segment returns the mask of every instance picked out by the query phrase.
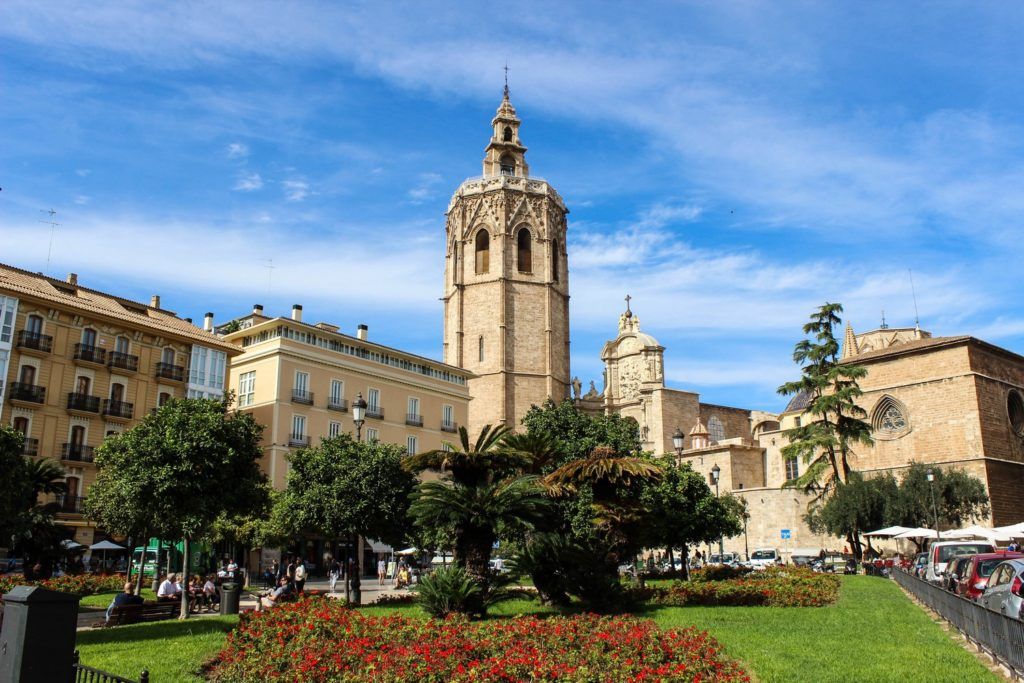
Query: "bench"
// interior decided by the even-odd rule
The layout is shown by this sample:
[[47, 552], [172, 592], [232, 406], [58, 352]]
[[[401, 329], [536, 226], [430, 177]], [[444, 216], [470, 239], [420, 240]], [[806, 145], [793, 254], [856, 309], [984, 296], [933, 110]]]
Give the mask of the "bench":
[[180, 613], [181, 605], [180, 601], [166, 601], [164, 602], [148, 602], [142, 605], [126, 605], [115, 607], [111, 612], [110, 620], [101, 619], [95, 626], [103, 627], [158, 621], [176, 618]]

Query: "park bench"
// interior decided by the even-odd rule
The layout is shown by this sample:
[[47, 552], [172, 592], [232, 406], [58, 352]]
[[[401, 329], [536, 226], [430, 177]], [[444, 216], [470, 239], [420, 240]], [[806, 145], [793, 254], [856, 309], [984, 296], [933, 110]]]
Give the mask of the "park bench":
[[146, 603], [142, 605], [125, 605], [116, 607], [112, 610], [110, 620], [101, 619], [95, 626], [101, 627], [158, 621], [176, 618], [180, 612], [181, 605], [179, 601], [167, 602]]

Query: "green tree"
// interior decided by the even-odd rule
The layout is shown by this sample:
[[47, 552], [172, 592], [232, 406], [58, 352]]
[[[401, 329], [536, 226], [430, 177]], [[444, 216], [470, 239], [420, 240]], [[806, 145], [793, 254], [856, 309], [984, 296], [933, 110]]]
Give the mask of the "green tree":
[[[250, 414], [230, 410], [228, 397], [221, 401], [202, 399], [172, 400], [125, 432], [104, 442], [96, 451], [97, 479], [89, 491], [86, 502], [88, 514], [109, 530], [123, 534], [155, 534], [163, 539], [183, 539], [183, 568], [188, 573], [191, 563], [191, 542], [206, 536], [217, 519], [223, 516], [244, 516], [266, 505], [266, 479], [259, 467], [261, 427]], [[181, 618], [188, 618], [187, 592], [183, 595]]]
[[[836, 488], [832, 495], [821, 505], [813, 508], [805, 515], [805, 520], [814, 533], [825, 533], [835, 536], [857, 539], [866, 532], [895, 524], [896, 513], [899, 497], [899, 486], [895, 478], [889, 473], [867, 478], [858, 472], [851, 472], [846, 484]], [[870, 549], [870, 536], [866, 542]], [[853, 547], [860, 548], [860, 543]]]
[[[275, 502], [273, 518], [279, 520], [278, 524], [292, 533], [316, 534], [332, 540], [347, 539], [360, 536], [384, 541], [393, 545], [403, 544], [409, 535], [409, 501], [415, 485], [415, 478], [403, 466], [404, 449], [395, 445], [376, 442], [358, 442], [346, 433], [324, 440], [317, 446], [300, 450], [288, 459], [290, 466], [285, 491]], [[358, 587], [360, 553], [356, 552], [353, 584]]]
[[617, 415], [587, 415], [578, 410], [570, 399], [557, 404], [550, 400], [546, 401], [543, 406], [533, 406], [523, 418], [523, 424], [531, 437], [542, 437], [555, 447], [557, 457], [551, 458], [544, 472], [549, 472], [567, 462], [586, 458], [599, 446], [609, 447], [614, 453], [636, 455], [641, 452], [638, 426], [635, 420]]
[[[912, 463], [901, 479], [893, 517], [888, 522], [913, 527], [935, 528], [936, 520], [935, 514], [937, 509], [939, 526], [949, 528], [961, 527], [973, 519], [986, 517], [990, 513], [989, 499], [983, 482], [961, 469], [945, 469], [920, 463]], [[927, 474], [930, 469], [933, 474], [934, 482], [928, 482]]]
[[3, 484], [0, 488], [0, 541], [5, 545], [13, 536], [21, 531], [21, 526], [24, 522], [23, 515], [31, 499], [31, 489], [26, 466], [26, 458], [22, 455], [23, 435], [11, 426], [0, 426], [0, 480]]

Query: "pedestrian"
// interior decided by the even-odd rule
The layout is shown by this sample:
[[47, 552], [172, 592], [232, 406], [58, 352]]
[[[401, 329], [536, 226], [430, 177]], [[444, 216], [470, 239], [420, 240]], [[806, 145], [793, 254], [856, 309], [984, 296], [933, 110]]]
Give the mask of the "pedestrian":
[[296, 572], [298, 556], [290, 556], [286, 569], [286, 577], [293, 590], [295, 586]]
[[377, 570], [379, 587], [385, 585], [385, 581], [387, 577], [387, 563], [382, 557], [377, 564]]
[[1007, 550], [1010, 552], [1017, 552], [1021, 549], [1020, 548], [1019, 544], [1014, 540], [1008, 545]]
[[294, 573], [294, 582], [295, 592], [300, 595], [302, 595], [307, 576], [307, 572], [304, 561], [300, 558], [298, 558], [295, 564]]
[[332, 594], [336, 592], [336, 586], [341, 574], [341, 568], [340, 563], [329, 556], [328, 559], [329, 573], [330, 587], [330, 591]]

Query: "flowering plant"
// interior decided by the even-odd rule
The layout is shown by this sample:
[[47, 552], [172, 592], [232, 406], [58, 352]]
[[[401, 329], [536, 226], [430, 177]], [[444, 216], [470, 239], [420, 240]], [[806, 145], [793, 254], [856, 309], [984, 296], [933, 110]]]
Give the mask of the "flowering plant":
[[433, 620], [394, 616], [366, 616], [333, 600], [305, 599], [264, 612], [242, 614], [239, 626], [229, 635], [224, 649], [206, 666], [209, 680], [222, 682], [305, 681], [416, 681], [444, 683], [550, 680], [577, 682], [600, 680], [633, 681], [750, 681], [737, 663], [723, 655], [720, 645], [705, 632], [693, 628], [661, 630], [649, 619], [587, 615], [541, 619], [523, 616], [511, 619], [471, 622], [462, 616]]
[[15, 587], [21, 585], [34, 585], [56, 591], [70, 593], [82, 596], [108, 592], [119, 591], [123, 588], [125, 581], [125, 574], [100, 575], [94, 574], [84, 574], [80, 575], [66, 575], [38, 581], [28, 581], [20, 577], [0, 577], [0, 597]]
[[829, 574], [816, 573], [806, 568], [790, 567], [774, 567], [761, 572], [754, 572], [725, 580], [709, 580], [706, 576], [689, 582], [675, 582], [667, 587], [651, 589], [651, 599], [655, 604], [672, 606], [695, 605], [761, 606], [786, 607], [816, 607], [834, 603], [839, 596], [840, 578]]

